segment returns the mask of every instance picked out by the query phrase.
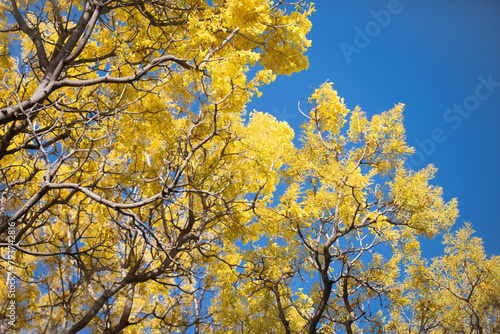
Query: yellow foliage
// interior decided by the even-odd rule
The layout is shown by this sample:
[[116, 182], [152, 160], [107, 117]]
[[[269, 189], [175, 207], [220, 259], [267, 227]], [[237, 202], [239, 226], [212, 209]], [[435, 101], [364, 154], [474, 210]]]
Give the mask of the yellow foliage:
[[[288, 75], [308, 68], [306, 53], [314, 6], [300, 1], [293, 4], [268, 0], [98, 1], [61, 1], [0, 1], [0, 65], [0, 173], [0, 231], [3, 249], [0, 274], [0, 304], [6, 305], [15, 299], [17, 319], [12, 323], [2, 314], [0, 325], [3, 331], [23, 333], [38, 330], [68, 334], [83, 331], [99, 333], [178, 333], [247, 333], [362, 332], [396, 331], [405, 318], [397, 311], [414, 305], [415, 318], [438, 317], [446, 330], [464, 327], [454, 319], [480, 312], [494, 316], [498, 310], [487, 306], [497, 302], [498, 258], [486, 259], [479, 240], [471, 238], [470, 227], [445, 238], [447, 254], [429, 264], [420, 259], [419, 235], [432, 237], [449, 229], [457, 217], [456, 201], [444, 202], [441, 188], [429, 184], [436, 171], [432, 165], [418, 172], [406, 169], [405, 160], [413, 151], [405, 142], [402, 104], [371, 118], [359, 106], [350, 111], [331, 83], [322, 84], [309, 98], [298, 146], [294, 144], [295, 133], [289, 124], [259, 110], [246, 114], [246, 103], [261, 95], [259, 88], [274, 81], [277, 75]], [[392, 320], [370, 308], [374, 301], [391, 302]], [[8, 277], [17, 276], [15, 298], [9, 295]], [[403, 264], [409, 280], [398, 284]], [[463, 302], [467, 293], [471, 296], [465, 308]]]

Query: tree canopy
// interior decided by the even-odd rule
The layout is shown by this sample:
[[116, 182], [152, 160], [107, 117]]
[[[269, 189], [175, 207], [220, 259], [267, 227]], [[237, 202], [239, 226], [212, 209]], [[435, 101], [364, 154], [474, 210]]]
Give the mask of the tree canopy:
[[185, 1], [130, 0], [42, 1], [0, 1], [0, 174], [0, 278], [0, 332], [80, 333], [329, 333], [393, 332], [408, 333], [487, 333], [499, 330], [500, 294], [499, 257], [486, 258], [479, 239], [473, 237], [470, 225], [446, 238], [445, 256], [428, 261], [420, 256], [419, 236], [433, 237], [450, 229], [458, 214], [456, 200], [444, 201], [441, 188], [430, 184], [436, 170], [432, 165], [415, 172], [404, 165], [414, 150], [405, 143], [402, 104], [371, 118], [359, 107], [349, 111], [329, 81], [319, 86], [307, 101], [302, 129], [297, 137], [290, 125], [260, 111], [246, 112], [246, 103], [260, 95], [259, 88], [277, 77], [306, 69], [313, 4], [263, 0]]

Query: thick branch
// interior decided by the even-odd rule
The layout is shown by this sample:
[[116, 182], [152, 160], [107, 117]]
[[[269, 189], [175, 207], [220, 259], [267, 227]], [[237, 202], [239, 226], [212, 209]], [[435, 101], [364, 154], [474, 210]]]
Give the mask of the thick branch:
[[45, 69], [49, 63], [45, 48], [41, 36], [40, 32], [37, 28], [35, 29], [29, 27], [19, 11], [18, 5], [16, 0], [11, 0], [11, 4], [12, 12], [13, 16], [20, 28], [33, 42], [37, 51], [37, 54], [40, 64]]
[[71, 80], [67, 79], [61, 80], [54, 84], [54, 88], [57, 89], [63, 87], [86, 87], [104, 83], [129, 83], [137, 80], [148, 73], [149, 71], [165, 62], [170, 61], [174, 62], [180, 65], [184, 68], [190, 70], [195, 68], [186, 61], [171, 55], [167, 55], [160, 57], [156, 58], [148, 64], [135, 74], [125, 77], [118, 77], [104, 76], [93, 79], [83, 80]]
[[325, 260], [324, 266], [320, 270], [321, 278], [324, 286], [323, 289], [320, 302], [310, 322], [309, 329], [309, 334], [317, 334], [316, 328], [323, 315], [331, 295], [333, 284], [328, 275], [328, 271], [330, 262], [330, 254], [324, 254]]

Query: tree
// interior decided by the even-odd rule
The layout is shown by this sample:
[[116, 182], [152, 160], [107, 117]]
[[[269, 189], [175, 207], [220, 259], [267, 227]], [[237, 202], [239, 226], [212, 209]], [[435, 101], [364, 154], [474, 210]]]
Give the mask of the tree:
[[[244, 122], [244, 104], [258, 92], [258, 87], [271, 82], [277, 74], [289, 74], [307, 67], [307, 59], [303, 53], [310, 44], [305, 36], [311, 26], [308, 19], [313, 7], [295, 9], [283, 2], [255, 1], [45, 1], [12, 1], [1, 3], [2, 83], [0, 102], [0, 146], [2, 207], [0, 227], [2, 247], [10, 252], [2, 260], [2, 282], [13, 275], [17, 278], [16, 321], [11, 323], [4, 312], [2, 331], [37, 330], [50, 333], [75, 333], [84, 328], [103, 333], [140, 332], [145, 329], [173, 332], [195, 328], [196, 333], [213, 330], [213, 312], [207, 303], [216, 291], [214, 273], [230, 259], [232, 241], [246, 234], [252, 207], [269, 198], [277, 178], [276, 173], [281, 164], [278, 158], [291, 139], [291, 130], [268, 117], [256, 113], [248, 123]], [[3, 311], [10, 303], [6, 293], [2, 297]], [[259, 70], [250, 77], [250, 66], [258, 66]], [[272, 137], [275, 147], [267, 145]]]
[[[236, 290], [224, 289], [222, 299], [245, 300], [245, 307], [240, 305], [229, 314], [241, 322], [233, 321], [235, 333], [247, 328], [255, 321], [254, 332], [319, 333], [335, 333], [340, 330], [353, 334], [363, 327], [370, 332], [382, 332], [384, 321], [378, 310], [399, 301], [401, 292], [397, 286], [400, 261], [419, 249], [417, 235], [434, 236], [452, 225], [457, 215], [455, 200], [445, 204], [440, 188], [427, 184], [436, 170], [431, 166], [417, 172], [404, 169], [404, 160], [413, 150], [405, 144], [402, 116], [403, 105], [396, 105], [393, 109], [368, 119], [359, 107], [350, 113], [330, 83], [326, 83], [313, 93], [309, 101], [308, 121], [304, 124], [301, 138], [302, 146], [291, 151], [285, 156], [286, 168], [283, 173], [288, 186], [277, 205], [256, 212], [262, 230], [261, 235], [267, 237], [267, 243], [251, 248], [243, 257], [247, 267]], [[374, 251], [384, 244], [392, 245], [393, 253], [388, 261]], [[274, 319], [263, 326], [263, 319]], [[347, 131], [343, 129], [348, 118], [349, 124]], [[312, 286], [308, 291], [304, 291], [304, 286]]]
[[430, 265], [418, 255], [407, 265], [408, 276], [404, 288], [405, 293], [404, 302], [393, 308], [393, 319], [389, 326], [392, 331], [399, 333], [497, 333], [500, 329], [500, 259], [497, 255], [488, 259], [483, 249], [481, 239], [471, 236], [474, 232], [469, 224], [453, 234], [447, 234], [444, 239], [445, 249], [445, 255], [434, 259]]
[[[411, 298], [433, 301], [443, 288], [450, 292], [447, 307], [470, 315], [470, 326], [483, 327], [497, 313], [474, 319], [493, 300], [495, 285], [479, 271], [447, 277], [440, 268], [455, 260], [429, 266], [418, 260], [418, 236], [432, 237], [448, 229], [457, 217], [456, 201], [444, 202], [441, 188], [429, 184], [436, 170], [432, 165], [418, 172], [405, 168], [405, 160], [413, 151], [406, 145], [402, 120], [403, 104], [370, 119], [358, 106], [350, 112], [330, 83], [324, 84], [310, 96], [299, 145], [293, 144], [294, 132], [287, 124], [259, 111], [246, 114], [244, 105], [279, 74], [289, 74], [305, 69], [312, 4], [257, 0], [202, 1], [112, 0], [12, 2], [3, 2], [0, 20], [2, 88], [0, 92], [0, 202], [1, 292], [1, 332], [76, 333], [84, 329], [98, 333], [279, 333], [390, 332], [401, 326], [414, 330], [414, 323], [406, 324], [401, 312], [413, 312], [415, 319], [427, 316], [409, 308]], [[454, 291], [454, 284], [468, 277], [477, 277], [469, 295], [481, 290], [485, 297], [477, 302]], [[441, 308], [438, 322], [459, 329], [462, 324], [450, 324]], [[408, 281], [400, 283], [400, 267], [408, 264]], [[426, 272], [428, 278], [417, 281], [413, 267]], [[385, 308], [393, 317], [386, 319]]]

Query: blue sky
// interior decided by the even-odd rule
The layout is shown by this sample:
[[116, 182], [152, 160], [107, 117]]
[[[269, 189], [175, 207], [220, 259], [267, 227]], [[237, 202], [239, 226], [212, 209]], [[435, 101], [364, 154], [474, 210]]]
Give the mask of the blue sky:
[[[327, 80], [332, 82], [351, 110], [357, 105], [369, 114], [381, 113], [400, 102], [405, 104], [405, 125], [408, 143], [418, 151], [410, 160], [415, 170], [432, 163], [439, 169], [433, 183], [443, 187], [445, 199], [458, 198], [460, 214], [454, 230], [469, 222], [484, 241], [488, 255], [500, 255], [500, 220], [495, 210], [500, 204], [499, 152], [500, 144], [500, 40], [500, 1], [492, 0], [467, 1], [463, 0], [420, 1], [414, 0], [366, 0], [334, 1], [320, 0], [315, 2], [316, 12], [310, 17], [314, 27], [309, 35], [313, 45], [308, 52], [310, 66], [308, 70], [288, 77], [279, 77], [272, 85], [262, 88], [263, 96], [248, 105], [246, 109], [267, 112], [289, 123], [299, 134], [299, 126], [305, 119], [297, 110], [297, 100], [308, 98], [312, 91]], [[443, 251], [439, 240], [424, 243], [424, 255], [435, 256]]]

